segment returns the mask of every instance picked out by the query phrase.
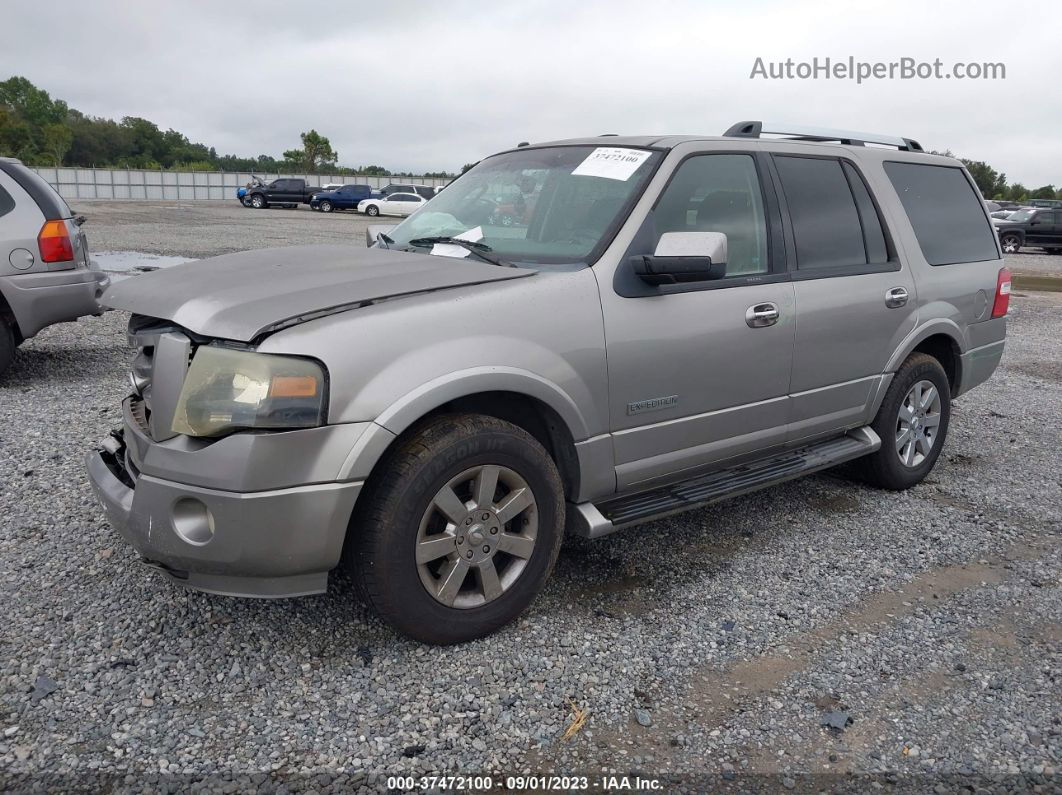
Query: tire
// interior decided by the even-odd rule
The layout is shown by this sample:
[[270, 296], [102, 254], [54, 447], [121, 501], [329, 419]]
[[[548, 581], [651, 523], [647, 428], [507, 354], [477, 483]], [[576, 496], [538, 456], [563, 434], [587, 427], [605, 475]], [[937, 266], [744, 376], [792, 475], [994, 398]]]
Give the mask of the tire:
[[327, 201], [321, 201], [318, 206], [321, 212], [326, 213], [331, 213], [333, 210], [333, 206], [331, 202], [326, 200]]
[[1000, 238], [1000, 242], [1004, 253], [1018, 253], [1021, 247], [1022, 242], [1019, 235], [1012, 233], [1005, 233]]
[[439, 645], [459, 643], [490, 634], [518, 616], [540, 592], [556, 561], [563, 536], [565, 514], [563, 488], [556, 466], [542, 445], [522, 428], [483, 414], [438, 415], [416, 428], [383, 458], [357, 505], [343, 554], [363, 599], [396, 629], [419, 641]]
[[[894, 377], [876, 417], [871, 426], [882, 440], [881, 449], [860, 461], [863, 478], [872, 485], [891, 490], [908, 489], [921, 482], [933, 468], [945, 443], [950, 419], [950, 386], [945, 372], [938, 360], [924, 353], [914, 353], [905, 360]], [[911, 412], [911, 404], [920, 396], [923, 407]], [[927, 385], [936, 391], [932, 396]]]
[[366, 209], [365, 214], [371, 217], [375, 217], [379, 216], [380, 212], [378, 206], [374, 205], [369, 205]]
[[0, 317], [0, 376], [1, 378], [13, 362], [17, 345], [14, 330], [6, 320]]
[[1057, 248], [1054, 247], [1045, 249], [1049, 255], [1055, 255], [1062, 254], [1062, 248]]
[[268, 207], [268, 204], [263, 194], [253, 194], [250, 198], [250, 206], [255, 209], [264, 209]]
[[251, 206], [250, 200], [249, 198], [245, 196], [240, 201], [242, 206], [246, 208], [250, 208]]

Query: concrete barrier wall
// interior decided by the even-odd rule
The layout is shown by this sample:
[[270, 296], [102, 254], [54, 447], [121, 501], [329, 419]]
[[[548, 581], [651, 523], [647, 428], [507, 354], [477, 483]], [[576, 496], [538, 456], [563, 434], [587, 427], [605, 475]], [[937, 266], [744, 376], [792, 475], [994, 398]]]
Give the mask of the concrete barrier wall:
[[[158, 171], [151, 170], [80, 168], [57, 168], [42, 167], [33, 169], [65, 198], [81, 200], [92, 199], [159, 200], [189, 201], [234, 199], [236, 190], [251, 180], [251, 173]], [[378, 189], [390, 183], [427, 185], [434, 186], [447, 184], [449, 179], [418, 177], [374, 177], [342, 175], [264, 174], [253, 175], [268, 181], [278, 178], [305, 178], [310, 185], [341, 184], [368, 184]]]

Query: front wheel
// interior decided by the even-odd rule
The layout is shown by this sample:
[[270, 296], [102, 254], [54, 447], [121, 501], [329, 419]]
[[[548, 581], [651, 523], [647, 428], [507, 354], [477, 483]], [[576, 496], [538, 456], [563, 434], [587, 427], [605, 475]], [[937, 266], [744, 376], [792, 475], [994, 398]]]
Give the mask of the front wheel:
[[267, 203], [264, 196], [261, 194], [254, 194], [250, 199], [250, 206], [256, 209], [263, 209], [267, 207]]
[[564, 511], [563, 490], [557, 468], [543, 446], [522, 428], [493, 417], [466, 414], [440, 416], [423, 423], [389, 453], [358, 503], [344, 555], [362, 595], [381, 616], [401, 632], [428, 644], [452, 644], [487, 635], [517, 617], [540, 592], [556, 561], [563, 534]]
[[1021, 239], [1019, 235], [1013, 234], [1005, 234], [1001, 236], [1000, 240], [1002, 248], [1005, 253], [1016, 253], [1020, 250], [1021, 244]]
[[321, 212], [326, 213], [331, 213], [333, 210], [333, 206], [331, 202], [326, 200], [319, 203], [319, 208]]
[[937, 359], [922, 353], [915, 353], [906, 359], [895, 375], [874, 421], [871, 426], [882, 440], [881, 449], [862, 460], [863, 475], [869, 483], [886, 489], [903, 490], [920, 483], [933, 468], [945, 442], [950, 418], [950, 387], [946, 374]]
[[380, 212], [378, 207], [375, 205], [369, 205], [365, 211], [367, 216], [374, 217], [379, 216]]

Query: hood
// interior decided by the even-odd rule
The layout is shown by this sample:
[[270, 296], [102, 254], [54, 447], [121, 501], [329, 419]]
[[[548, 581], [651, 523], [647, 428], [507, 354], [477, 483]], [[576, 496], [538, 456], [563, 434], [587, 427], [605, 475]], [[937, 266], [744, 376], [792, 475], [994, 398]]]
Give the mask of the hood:
[[264, 334], [381, 299], [531, 276], [534, 270], [500, 267], [470, 258], [452, 258], [378, 249], [317, 245], [246, 251], [193, 262], [125, 279], [109, 287], [100, 301], [105, 307], [172, 321], [186, 329], [205, 336], [249, 342]]

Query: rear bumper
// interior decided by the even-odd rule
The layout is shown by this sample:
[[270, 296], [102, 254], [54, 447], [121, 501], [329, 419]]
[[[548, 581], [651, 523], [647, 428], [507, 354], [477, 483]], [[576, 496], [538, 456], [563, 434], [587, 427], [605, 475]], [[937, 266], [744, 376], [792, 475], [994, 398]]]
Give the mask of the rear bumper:
[[60, 322], [73, 321], [82, 316], [100, 314], [103, 310], [99, 303], [99, 298], [110, 283], [110, 279], [93, 262], [89, 269], [80, 268], [60, 271], [39, 272], [9, 275], [0, 279], [3, 294], [11, 308], [23, 337], [28, 338], [47, 326]]
[[170, 580], [193, 589], [233, 596], [276, 598], [325, 592], [328, 573], [338, 563], [350, 515], [363, 483], [357, 482], [333, 482], [247, 493], [197, 487], [137, 473], [127, 467], [123, 439], [119, 432], [101, 449], [89, 454], [86, 461], [91, 485], [110, 522], [140, 554], [146, 563], [162, 572]]
[[981, 384], [988, 380], [994, 372], [1001, 360], [1005, 344], [1005, 340], [1000, 340], [970, 350], [961, 355], [961, 371], [960, 382], [954, 396], [960, 395]]

